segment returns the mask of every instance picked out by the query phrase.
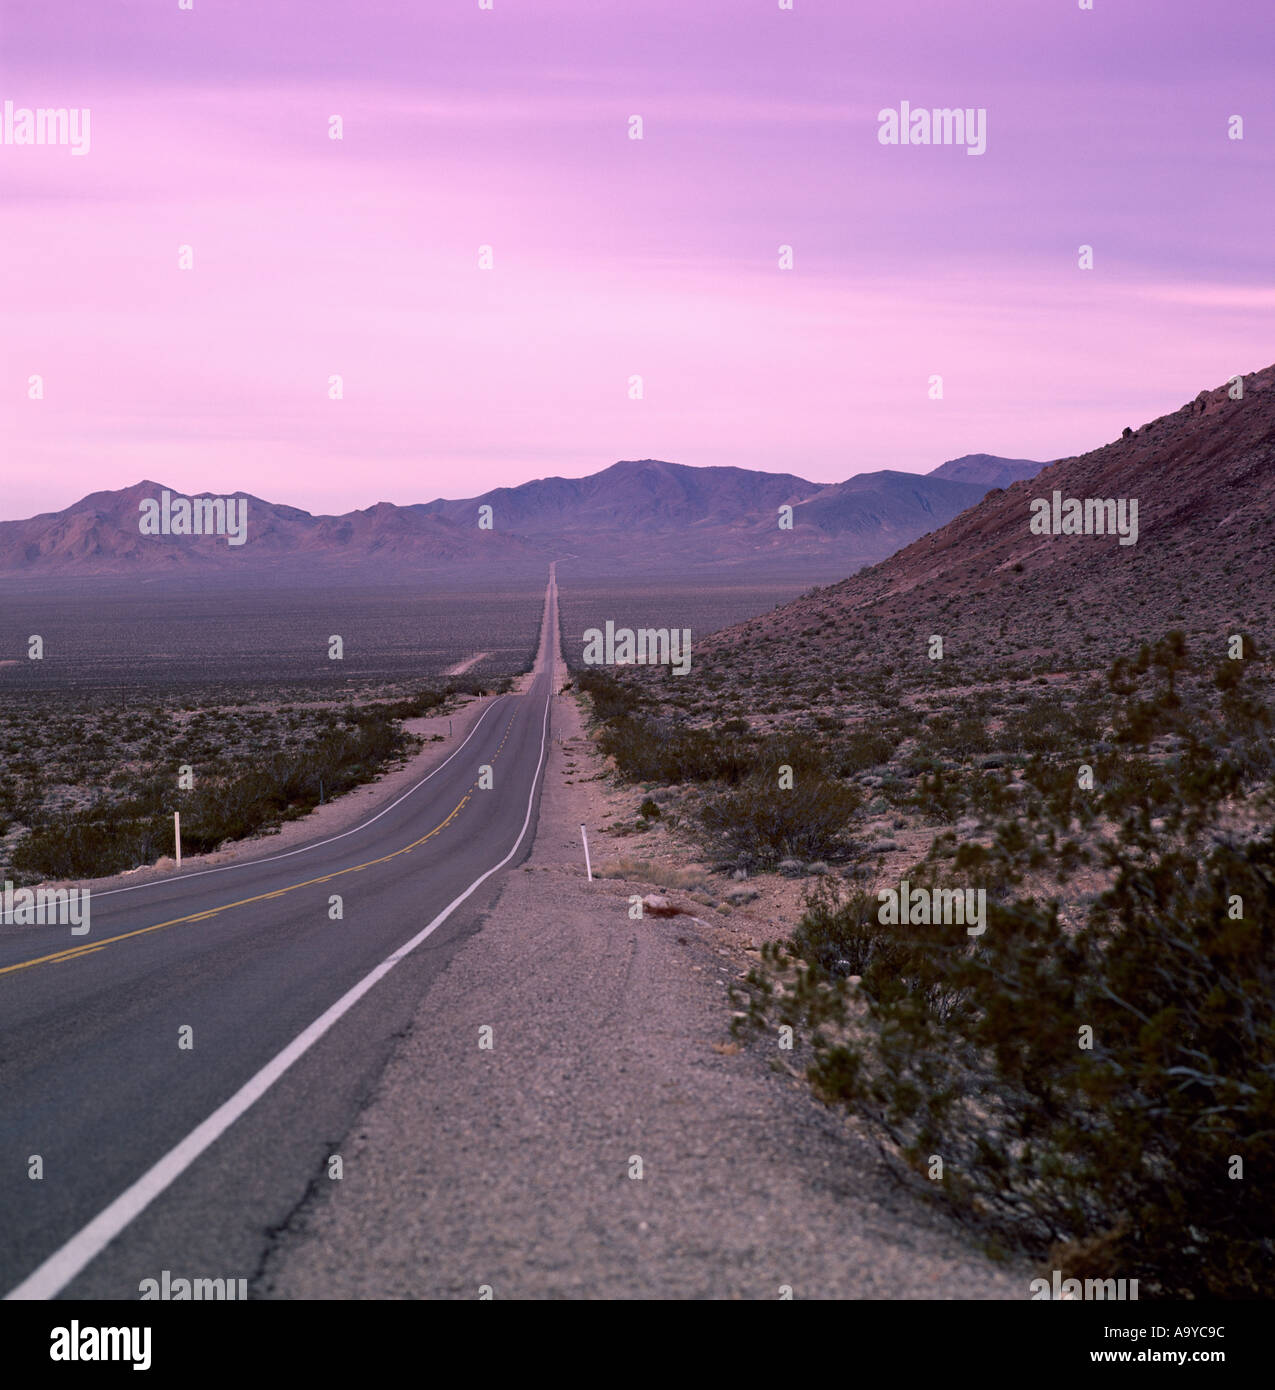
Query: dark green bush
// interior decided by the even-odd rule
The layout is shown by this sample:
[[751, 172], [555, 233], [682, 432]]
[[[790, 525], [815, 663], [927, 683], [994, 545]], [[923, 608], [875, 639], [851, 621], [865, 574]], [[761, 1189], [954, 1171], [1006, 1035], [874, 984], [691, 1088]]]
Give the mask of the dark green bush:
[[[868, 897], [812, 902], [788, 950], [810, 966], [802, 986], [767, 1006], [820, 1039], [831, 1020], [843, 1025], [840, 1037], [815, 1048], [809, 1076], [819, 1093], [862, 1114], [919, 1171], [935, 1153], [945, 1158], [944, 1192], [971, 1218], [1043, 1255], [1051, 1247], [1061, 1267], [1139, 1279], [1146, 1297], [1260, 1297], [1275, 1255], [1275, 1197], [1264, 1178], [1275, 1161], [1275, 1013], [1275, 834], [1202, 857], [1180, 851], [1156, 854], [1154, 840], [1141, 839], [1080, 932], [1064, 931], [1051, 904], [990, 904], [986, 934], [972, 942], [960, 926], [881, 928]], [[838, 977], [849, 972], [863, 976], [856, 990]]]
[[229, 777], [197, 778], [196, 789], [173, 794], [171, 784], [152, 781], [127, 800], [116, 804], [98, 804], [75, 813], [65, 813], [33, 827], [19, 842], [13, 856], [13, 868], [24, 880], [88, 878], [113, 874], [173, 854], [173, 811], [181, 811], [183, 848], [188, 853], [209, 852], [227, 840], [240, 839], [308, 811], [323, 798], [330, 798], [371, 779], [405, 746], [405, 735], [383, 707], [358, 713], [352, 726], [336, 726], [311, 748], [296, 752], [281, 752]]
[[756, 774], [734, 789], [717, 794], [700, 812], [704, 825], [731, 850], [761, 867], [788, 857], [813, 860], [833, 860], [845, 857], [847, 848], [841, 837], [854, 810], [862, 803], [857, 790], [816, 775], [797, 775], [792, 790], [778, 790], [774, 770]]
[[576, 674], [576, 680], [579, 688], [590, 696], [596, 717], [604, 722], [634, 714], [643, 702], [634, 688], [617, 680], [609, 673], [592, 668], [586, 668]]
[[837, 775], [844, 778], [888, 762], [893, 755], [898, 739], [878, 730], [859, 730], [834, 743], [832, 754]]

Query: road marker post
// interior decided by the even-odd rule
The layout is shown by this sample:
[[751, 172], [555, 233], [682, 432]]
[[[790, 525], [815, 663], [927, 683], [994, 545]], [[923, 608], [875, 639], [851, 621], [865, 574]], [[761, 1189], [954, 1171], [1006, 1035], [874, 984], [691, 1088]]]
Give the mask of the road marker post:
[[585, 827], [582, 823], [581, 828], [582, 838], [586, 862], [586, 869], [588, 877], [588, 881], [592, 882], [592, 876], [587, 835]]
[[174, 814], [174, 824], [176, 859], [176, 866], [180, 869], [182, 860], [180, 828], [180, 813], [175, 811]]

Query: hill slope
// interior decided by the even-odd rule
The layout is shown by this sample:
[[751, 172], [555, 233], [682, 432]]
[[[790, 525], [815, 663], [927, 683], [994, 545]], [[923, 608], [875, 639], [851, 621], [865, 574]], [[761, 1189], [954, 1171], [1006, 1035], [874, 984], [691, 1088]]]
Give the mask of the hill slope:
[[891, 538], [899, 545], [915, 537], [918, 522], [928, 522], [928, 530], [938, 527], [979, 501], [990, 486], [888, 470], [854, 476], [844, 483], [827, 486], [794, 509], [795, 528], [810, 527], [827, 535], [851, 538], [867, 550], [879, 552], [880, 538]]
[[[829, 668], [878, 660], [928, 663], [929, 635], [943, 635], [946, 658], [994, 665], [1010, 661], [1095, 668], [1128, 653], [1130, 641], [1159, 637], [1175, 626], [1199, 635], [1221, 658], [1226, 635], [1246, 628], [1264, 644], [1275, 640], [1275, 366], [1243, 378], [1243, 400], [1230, 400], [1226, 386], [1202, 392], [1192, 402], [1121, 439], [1082, 456], [1057, 461], [1035, 477], [992, 492], [947, 525], [848, 579], [705, 642], [702, 660], [801, 668], [807, 658]], [[1138, 500], [1138, 541], [1122, 546], [1117, 536], [1033, 534], [1031, 502], [1058, 492], [1065, 498]]]

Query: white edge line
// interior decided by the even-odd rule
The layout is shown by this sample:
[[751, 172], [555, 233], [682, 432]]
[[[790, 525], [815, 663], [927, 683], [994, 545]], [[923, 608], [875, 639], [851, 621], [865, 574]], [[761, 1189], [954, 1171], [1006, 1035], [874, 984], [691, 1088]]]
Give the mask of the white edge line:
[[342, 996], [215, 1111], [7, 1295], [5, 1301], [53, 1298], [93, 1260], [93, 1259], [267, 1091], [281, 1075], [331, 1029], [334, 1024], [378, 982], [437, 929], [482, 883], [511, 861], [527, 833], [545, 756], [548, 718], [553, 682], [550, 672], [543, 724], [540, 756], [531, 787], [525, 819], [516, 842], [504, 859], [480, 876], [425, 927]]
[[487, 716], [505, 696], [498, 696], [482, 713], [462, 743], [441, 763], [410, 788], [375, 814], [344, 832], [293, 850], [184, 874], [180, 873], [165, 878], [152, 880], [115, 889], [91, 893], [94, 899], [146, 888], [183, 883], [200, 876], [272, 863], [331, 844], [358, 832], [375, 822], [416, 791], [435, 775], [443, 770], [465, 747]]

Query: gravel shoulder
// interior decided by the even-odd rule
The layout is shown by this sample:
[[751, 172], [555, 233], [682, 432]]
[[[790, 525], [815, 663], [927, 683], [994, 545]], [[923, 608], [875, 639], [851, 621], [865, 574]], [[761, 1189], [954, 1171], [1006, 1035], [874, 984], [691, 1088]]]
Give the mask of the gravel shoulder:
[[[557, 698], [553, 738], [533, 850], [430, 988], [361, 1115], [340, 1145], [343, 1178], [320, 1177], [273, 1245], [252, 1292], [272, 1298], [478, 1298], [483, 1285], [497, 1298], [780, 1298], [870, 1298], [1025, 1299], [1033, 1269], [989, 1261], [943, 1213], [898, 1186], [853, 1121], [814, 1102], [804, 1082], [776, 1068], [773, 1043], [732, 1041], [727, 989], [746, 972], [754, 939], [776, 934], [774, 919], [686, 904], [693, 916], [629, 918], [629, 899], [654, 885], [585, 877], [579, 826], [599, 826], [632, 791], [609, 788], [572, 696]], [[634, 841], [590, 829], [594, 862], [624, 859]]]

